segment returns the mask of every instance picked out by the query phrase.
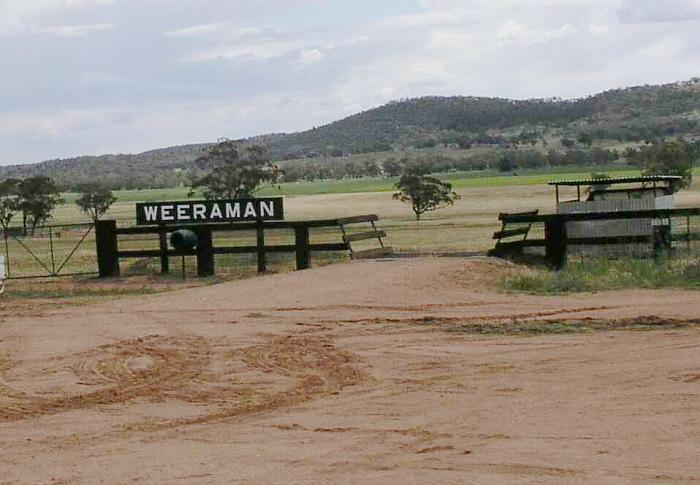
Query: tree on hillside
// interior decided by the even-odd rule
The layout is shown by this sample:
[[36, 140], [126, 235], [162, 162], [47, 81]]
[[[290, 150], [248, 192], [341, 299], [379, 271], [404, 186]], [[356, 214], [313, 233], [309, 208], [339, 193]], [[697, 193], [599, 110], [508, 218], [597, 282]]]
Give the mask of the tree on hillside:
[[578, 135], [577, 140], [580, 143], [590, 148], [593, 142], [593, 137], [591, 134], [583, 132]]
[[270, 161], [269, 154], [264, 147], [256, 145], [248, 147], [242, 152], [235, 141], [225, 140], [215, 146], [205, 155], [195, 161], [196, 166], [203, 175], [193, 177], [190, 194], [200, 189], [207, 199], [216, 199], [251, 198], [263, 184], [277, 184], [282, 174], [278, 167]]
[[410, 203], [415, 214], [417, 222], [419, 221], [423, 213], [439, 209], [451, 205], [460, 198], [459, 194], [452, 191], [452, 185], [436, 178], [421, 174], [419, 171], [408, 169], [401, 177], [399, 181], [395, 186], [400, 192], [393, 194], [393, 198], [402, 202]]
[[391, 177], [399, 176], [403, 169], [404, 165], [404, 161], [398, 161], [393, 158], [389, 158], [383, 162], [383, 166], [384, 172], [386, 176]]
[[76, 205], [96, 223], [108, 210], [113, 203], [117, 200], [112, 191], [96, 183], [86, 184], [78, 186], [77, 191], [82, 194], [76, 201]]
[[17, 207], [22, 213], [22, 224], [25, 236], [29, 233], [28, 228], [31, 227], [31, 234], [33, 234], [37, 226], [49, 219], [54, 208], [61, 201], [56, 186], [51, 178], [43, 176], [33, 176], [20, 181], [17, 185]]
[[682, 180], [674, 186], [675, 190], [689, 187], [692, 181], [692, 172], [695, 165], [700, 156], [700, 152], [696, 145], [692, 145], [679, 140], [666, 141], [642, 147], [638, 150], [627, 150], [625, 156], [642, 169], [644, 175], [674, 175], [681, 176]]
[[499, 160], [497, 165], [498, 167], [499, 172], [510, 172], [513, 170], [514, 166], [512, 158], [504, 154]]

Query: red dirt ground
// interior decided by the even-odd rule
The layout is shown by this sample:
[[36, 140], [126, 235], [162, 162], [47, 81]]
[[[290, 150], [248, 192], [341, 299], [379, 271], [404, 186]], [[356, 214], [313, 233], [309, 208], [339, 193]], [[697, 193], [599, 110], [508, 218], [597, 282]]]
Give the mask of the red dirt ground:
[[[559, 297], [500, 294], [492, 284], [496, 275], [509, 271], [508, 264], [484, 259], [422, 259], [406, 261], [365, 261], [89, 305], [6, 316], [0, 324], [0, 483], [697, 483], [700, 479], [700, 297], [692, 291], [627, 291]], [[463, 329], [482, 323], [510, 328], [519, 324], [563, 321], [614, 327], [651, 322], [659, 329], [530, 336], [471, 334]]]

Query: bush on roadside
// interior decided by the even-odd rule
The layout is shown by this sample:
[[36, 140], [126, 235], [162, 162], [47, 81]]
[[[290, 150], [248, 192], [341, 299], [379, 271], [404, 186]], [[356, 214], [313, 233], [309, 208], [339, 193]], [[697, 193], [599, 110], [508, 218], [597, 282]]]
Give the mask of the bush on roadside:
[[601, 259], [586, 260], [579, 262], [570, 262], [565, 270], [557, 272], [540, 269], [529, 269], [521, 274], [501, 279], [499, 284], [504, 290], [536, 294], [557, 294], [638, 288], [700, 288], [700, 259], [692, 258], [691, 259], [657, 262], [650, 260], [628, 259], [613, 260]]

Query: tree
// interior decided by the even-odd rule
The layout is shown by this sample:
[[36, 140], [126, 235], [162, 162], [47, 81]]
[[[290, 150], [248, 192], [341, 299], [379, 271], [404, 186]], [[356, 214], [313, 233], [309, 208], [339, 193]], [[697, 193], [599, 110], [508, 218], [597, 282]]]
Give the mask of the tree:
[[14, 179], [8, 179], [0, 183], [0, 225], [4, 231], [6, 239], [9, 225], [14, 216], [17, 209], [17, 187], [20, 180]]
[[384, 174], [389, 177], [399, 176], [404, 166], [404, 161], [398, 161], [393, 158], [386, 159], [383, 164]]
[[28, 227], [31, 223], [31, 233], [33, 234], [37, 226], [50, 218], [52, 212], [55, 207], [61, 200], [54, 182], [49, 177], [41, 176], [33, 176], [20, 181], [17, 185], [17, 207], [22, 213], [22, 223], [25, 236], [28, 232]]
[[11, 199], [3, 197], [0, 201], [0, 225], [6, 234], [8, 229], [11, 221], [14, 216], [15, 206], [14, 202]]
[[393, 195], [394, 200], [411, 203], [412, 209], [416, 216], [416, 220], [419, 221], [423, 213], [439, 209], [451, 205], [460, 198], [459, 194], [452, 191], [452, 185], [430, 176], [424, 175], [414, 170], [408, 170], [401, 177], [399, 181], [395, 186], [399, 191]]
[[597, 182], [593, 184], [588, 189], [589, 193], [596, 191], [602, 191], [608, 189], [611, 185], [605, 181], [611, 178], [609, 175], [605, 173], [593, 172], [595, 173], [591, 173], [591, 179]]
[[96, 223], [108, 210], [113, 203], [117, 200], [112, 191], [98, 184], [93, 183], [78, 186], [77, 191], [82, 194], [76, 201], [76, 205]]
[[692, 181], [692, 172], [700, 153], [696, 146], [679, 140], [675, 141], [666, 141], [643, 147], [638, 150], [625, 152], [626, 156], [643, 170], [643, 175], [674, 175], [681, 176], [682, 180], [674, 185], [674, 189], [688, 188]]
[[499, 159], [498, 164], [498, 168], [499, 172], [509, 172], [513, 170], [514, 166], [513, 162], [511, 157], [505, 154]]
[[589, 148], [590, 148], [593, 142], [593, 137], [591, 134], [583, 132], [578, 135], [577, 140], [580, 143], [585, 145]]
[[216, 145], [205, 155], [195, 161], [195, 165], [204, 175], [193, 178], [190, 193], [194, 193], [197, 189], [201, 189], [205, 198], [210, 199], [222, 198], [226, 199], [243, 198], [251, 198], [263, 183], [277, 184], [282, 174], [279, 168], [270, 161], [268, 152], [265, 148], [257, 145], [247, 147], [242, 154], [236, 142], [229, 140], [225, 140]]
[[562, 138], [561, 140], [562, 146], [568, 149], [570, 149], [574, 147], [575, 143], [575, 141], [571, 139], [567, 138]]

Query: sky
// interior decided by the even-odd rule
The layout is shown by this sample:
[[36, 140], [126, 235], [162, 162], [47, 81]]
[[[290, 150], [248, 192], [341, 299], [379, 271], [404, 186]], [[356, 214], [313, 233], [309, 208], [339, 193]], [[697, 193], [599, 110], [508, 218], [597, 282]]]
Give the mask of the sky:
[[145, 0], [0, 0], [0, 164], [4, 165], [83, 155], [138, 152], [168, 146], [309, 129], [397, 99], [430, 95], [468, 95], [516, 98], [550, 97], [575, 98], [618, 87], [686, 80], [700, 75], [700, 0]]

